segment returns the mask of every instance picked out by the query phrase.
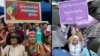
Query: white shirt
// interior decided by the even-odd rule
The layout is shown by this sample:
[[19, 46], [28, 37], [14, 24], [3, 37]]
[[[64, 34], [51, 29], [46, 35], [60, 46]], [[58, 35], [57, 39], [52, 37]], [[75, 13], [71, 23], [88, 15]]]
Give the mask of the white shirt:
[[78, 39], [78, 44], [77, 45], [73, 45], [71, 40], [70, 44], [69, 42], [69, 49], [72, 56], [81, 56], [81, 43]]
[[27, 54], [25, 52], [25, 47], [23, 45], [19, 45], [15, 47], [14, 47], [11, 45], [7, 45], [2, 51], [2, 56], [8, 55], [6, 56], [8, 56], [9, 53], [9, 56], [27, 56]]

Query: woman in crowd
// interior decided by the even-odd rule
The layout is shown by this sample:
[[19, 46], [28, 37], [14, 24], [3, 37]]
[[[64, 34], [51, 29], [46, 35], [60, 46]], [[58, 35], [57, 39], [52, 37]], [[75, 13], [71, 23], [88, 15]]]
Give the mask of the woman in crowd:
[[27, 52], [31, 55], [29, 56], [44, 56], [44, 53], [43, 46], [39, 44], [36, 44], [36, 33], [34, 31], [30, 31], [28, 34], [29, 47], [27, 48], [29, 48], [29, 52]]
[[32, 31], [32, 27], [30, 23], [24, 23], [23, 26], [23, 30], [25, 34], [26, 36], [30, 30], [31, 31]]
[[8, 33], [5, 29], [6, 28], [4, 23], [2, 22], [0, 22], [0, 45], [5, 45], [6, 44], [6, 40]]
[[46, 30], [48, 26], [48, 24], [46, 23], [42, 23], [43, 29], [44, 30]]
[[47, 56], [51, 56], [51, 35], [50, 35], [46, 37], [45, 38], [45, 42], [43, 46], [44, 46], [45, 54]]
[[82, 36], [78, 30], [77, 26], [76, 28], [75, 26], [75, 33], [68, 39], [69, 49], [70, 52], [72, 56], [81, 56], [81, 48], [82, 50], [81, 44], [82, 40]]
[[11, 38], [7, 39], [7, 45], [2, 51], [2, 56], [28, 56], [26, 52], [25, 54], [25, 48], [21, 43], [20, 45], [21, 41], [20, 38], [16, 33], [12, 33], [11, 32], [10, 37]]
[[43, 33], [41, 28], [39, 24], [40, 23], [35, 23], [35, 29], [34, 29], [36, 33], [36, 41], [38, 44], [42, 44], [42, 40], [43, 36], [42, 33]]

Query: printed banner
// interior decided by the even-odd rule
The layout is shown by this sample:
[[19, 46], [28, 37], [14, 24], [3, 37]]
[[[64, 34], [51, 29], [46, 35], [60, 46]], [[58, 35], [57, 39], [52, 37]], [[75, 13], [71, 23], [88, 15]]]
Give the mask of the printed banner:
[[65, 24], [73, 24], [80, 21], [87, 21], [88, 19], [88, 9], [87, 4], [85, 0], [80, 1], [82, 0], [78, 1], [69, 1], [59, 2], [59, 11], [60, 19], [60, 23]]
[[30, 2], [16, 1], [6, 1], [6, 18], [7, 22], [29, 22], [40, 21], [41, 19], [41, 12], [40, 3], [38, 2]]

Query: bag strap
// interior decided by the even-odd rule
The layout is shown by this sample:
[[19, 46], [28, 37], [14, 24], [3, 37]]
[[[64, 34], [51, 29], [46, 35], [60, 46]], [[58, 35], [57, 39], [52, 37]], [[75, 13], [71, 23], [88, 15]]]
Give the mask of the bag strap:
[[92, 56], [90, 50], [87, 48], [90, 56]]
[[8, 56], [9, 56], [10, 48], [9, 48], [8, 52]]

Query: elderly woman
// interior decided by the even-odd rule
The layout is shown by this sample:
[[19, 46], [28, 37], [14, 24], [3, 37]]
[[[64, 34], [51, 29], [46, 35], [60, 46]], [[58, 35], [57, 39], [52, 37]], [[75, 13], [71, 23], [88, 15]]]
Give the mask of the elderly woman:
[[82, 46], [81, 47], [82, 40], [82, 36], [80, 32], [79, 32], [77, 27], [75, 27], [75, 33], [68, 39], [69, 49], [70, 52], [72, 56], [81, 56], [81, 52]]
[[25, 47], [24, 46], [19, 43], [21, 43], [20, 38], [16, 33], [12, 33], [11, 32], [10, 37], [11, 38], [7, 39], [7, 44], [8, 44], [2, 51], [2, 56], [27, 56], [27, 54], [25, 52]]

